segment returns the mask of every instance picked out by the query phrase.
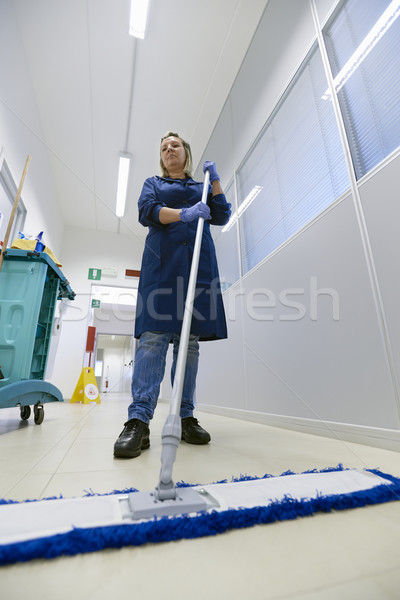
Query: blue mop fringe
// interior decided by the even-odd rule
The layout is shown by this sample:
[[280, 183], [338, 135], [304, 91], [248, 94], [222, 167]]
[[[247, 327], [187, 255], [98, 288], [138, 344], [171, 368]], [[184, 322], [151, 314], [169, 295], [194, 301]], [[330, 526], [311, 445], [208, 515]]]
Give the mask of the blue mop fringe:
[[[283, 500], [274, 502], [267, 506], [233, 509], [220, 512], [215, 511], [200, 513], [194, 516], [162, 517], [139, 523], [89, 528], [77, 528], [62, 534], [12, 544], [0, 545], [0, 566], [37, 559], [46, 559], [94, 552], [108, 548], [118, 548], [185, 539], [191, 539], [220, 534], [230, 530], [247, 528], [260, 524], [268, 524], [278, 521], [293, 520], [299, 517], [311, 516], [315, 513], [349, 509], [400, 500], [400, 479], [376, 469], [365, 470], [388, 480], [389, 485], [383, 484], [372, 489], [348, 494], [340, 494], [299, 500], [286, 496]], [[238, 478], [232, 478], [232, 482], [254, 480], [275, 477], [267, 474], [262, 477], [242, 476]], [[310, 470], [303, 473], [320, 473], [346, 470], [341, 464], [336, 467], [319, 470]], [[190, 487], [194, 485], [181, 482], [176, 485], [182, 487]], [[138, 490], [130, 489], [112, 493], [125, 493]], [[0, 504], [13, 503], [14, 501], [0, 500]], [[291, 471], [287, 471], [280, 476], [295, 474]], [[86, 496], [96, 495], [91, 490]], [[227, 483], [226, 479], [217, 483]]]

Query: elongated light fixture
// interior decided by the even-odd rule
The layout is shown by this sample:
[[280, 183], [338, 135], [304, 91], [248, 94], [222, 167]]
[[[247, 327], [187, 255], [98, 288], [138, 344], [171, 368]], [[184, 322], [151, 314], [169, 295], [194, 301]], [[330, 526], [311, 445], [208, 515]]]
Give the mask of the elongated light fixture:
[[256, 185], [253, 188], [243, 201], [238, 208], [233, 214], [228, 222], [222, 230], [222, 233], [229, 231], [239, 218], [251, 204], [261, 191], [264, 187]]
[[140, 39], [144, 39], [146, 33], [149, 4], [150, 0], [131, 0], [130, 18], [130, 22], [129, 33], [130, 35]]
[[120, 218], [124, 216], [126, 200], [130, 166], [131, 155], [125, 152], [121, 152], [119, 156], [118, 188], [117, 189], [116, 211], [116, 216]]
[[[337, 93], [355, 71], [362, 63], [378, 42], [388, 30], [395, 21], [400, 15], [400, 0], [392, 0], [392, 1], [355, 51], [334, 79], [333, 84]], [[322, 97], [323, 101], [331, 98], [331, 94], [328, 88]]]

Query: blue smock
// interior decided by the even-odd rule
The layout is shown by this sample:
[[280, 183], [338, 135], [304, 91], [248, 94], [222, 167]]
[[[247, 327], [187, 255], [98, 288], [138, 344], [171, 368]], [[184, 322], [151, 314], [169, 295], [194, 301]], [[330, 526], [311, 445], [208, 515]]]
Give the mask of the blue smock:
[[[177, 179], [155, 176], [145, 181], [138, 203], [140, 224], [149, 228], [142, 260], [135, 325], [135, 337], [139, 338], [144, 331], [152, 331], [180, 333], [182, 325], [184, 309], [198, 220], [186, 223], [180, 221], [164, 225], [159, 220], [159, 213], [162, 207], [180, 209], [194, 205], [202, 199], [203, 184], [192, 179]], [[213, 197], [210, 186], [207, 202], [211, 213], [212, 221], [205, 221], [202, 239], [191, 329], [191, 333], [199, 336], [200, 340], [223, 339], [227, 337], [226, 321], [222, 297], [215, 249], [210, 230], [210, 224], [225, 225], [230, 218], [230, 206], [222, 193]]]

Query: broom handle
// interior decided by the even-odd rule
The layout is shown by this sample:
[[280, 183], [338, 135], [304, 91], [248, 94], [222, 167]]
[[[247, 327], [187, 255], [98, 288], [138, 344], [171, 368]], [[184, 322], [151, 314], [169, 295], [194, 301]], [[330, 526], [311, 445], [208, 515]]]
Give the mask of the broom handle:
[[0, 257], [0, 272], [2, 267], [4, 258], [4, 254], [6, 250], [12, 226], [14, 220], [22, 190], [27, 172], [31, 158], [28, 154], [26, 161], [19, 186], [15, 199], [5, 235], [1, 252]]
[[[191, 326], [196, 285], [204, 222], [204, 218], [199, 217], [198, 221], [189, 280], [185, 304], [185, 308], [179, 344], [178, 354], [173, 387], [170, 409], [170, 415], [179, 416], [186, 366], [189, 337]], [[208, 195], [210, 173], [207, 169], [205, 173], [205, 177], [201, 202], [206, 203]]]

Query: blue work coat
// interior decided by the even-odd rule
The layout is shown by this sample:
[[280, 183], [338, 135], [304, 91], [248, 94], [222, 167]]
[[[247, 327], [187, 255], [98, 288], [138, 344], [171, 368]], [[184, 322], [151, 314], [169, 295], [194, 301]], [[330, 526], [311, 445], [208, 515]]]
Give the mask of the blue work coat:
[[[135, 325], [135, 337], [139, 338], [144, 331], [154, 331], [180, 333], [182, 325], [183, 315], [198, 220], [186, 223], [180, 221], [165, 225], [159, 222], [159, 213], [162, 207], [168, 207], [176, 209], [192, 206], [201, 200], [203, 187], [203, 183], [196, 182], [190, 178], [182, 180], [156, 176], [146, 179], [138, 203], [140, 224], [149, 228], [142, 260]], [[210, 230], [210, 224], [223, 225], [230, 219], [230, 205], [223, 194], [212, 197], [210, 185], [207, 203], [210, 208], [212, 218], [210, 222], [205, 221], [202, 240], [191, 329], [191, 333], [199, 336], [200, 340], [222, 339], [228, 337], [215, 250]]]

